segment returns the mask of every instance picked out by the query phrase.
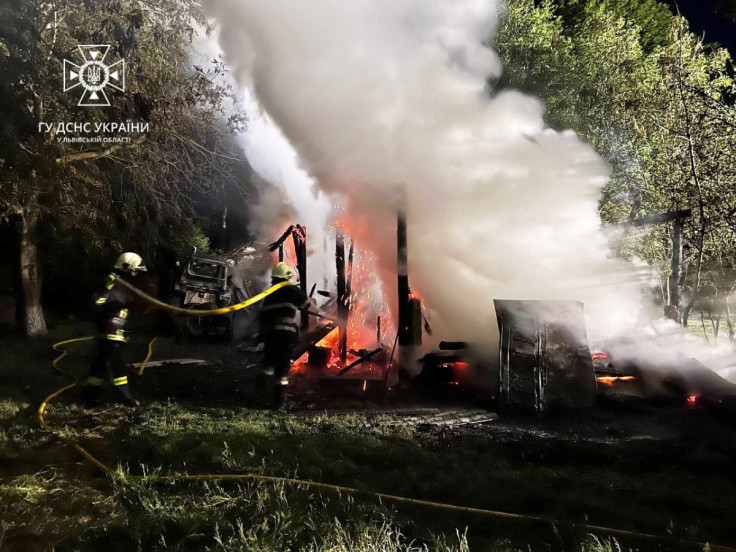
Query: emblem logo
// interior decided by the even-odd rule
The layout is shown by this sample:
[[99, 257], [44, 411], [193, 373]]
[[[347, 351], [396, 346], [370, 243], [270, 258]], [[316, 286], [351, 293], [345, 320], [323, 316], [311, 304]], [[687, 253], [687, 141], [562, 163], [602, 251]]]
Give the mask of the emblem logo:
[[64, 92], [80, 87], [84, 89], [77, 105], [90, 107], [109, 106], [110, 103], [104, 89], [108, 87], [125, 92], [125, 60], [122, 59], [110, 65], [105, 64], [105, 58], [110, 48], [110, 45], [78, 45], [78, 49], [83, 61], [82, 65], [78, 65], [64, 58]]

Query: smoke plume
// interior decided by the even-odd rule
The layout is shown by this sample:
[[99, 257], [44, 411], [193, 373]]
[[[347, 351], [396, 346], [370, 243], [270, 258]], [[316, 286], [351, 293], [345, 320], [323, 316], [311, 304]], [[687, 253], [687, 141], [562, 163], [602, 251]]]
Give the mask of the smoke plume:
[[488, 78], [503, 71], [495, 53], [484, 45], [498, 21], [498, 8], [490, 0], [458, 0], [439, 2], [408, 0], [312, 0], [303, 3], [284, 0], [212, 0], [205, 6], [220, 28], [220, 43], [237, 80], [248, 88], [297, 151], [302, 166], [339, 208], [334, 212], [364, 246], [376, 252], [379, 271], [388, 289], [395, 287], [395, 214], [403, 204], [408, 216], [410, 281], [428, 308], [437, 336], [470, 341], [492, 353], [497, 338], [492, 299], [571, 299], [584, 301], [590, 338], [597, 339], [623, 332], [651, 316], [641, 296], [651, 275], [613, 258], [596, 209], [609, 170], [592, 148], [571, 132], [555, 132], [544, 125], [544, 107], [538, 100], [516, 91], [489, 90]]

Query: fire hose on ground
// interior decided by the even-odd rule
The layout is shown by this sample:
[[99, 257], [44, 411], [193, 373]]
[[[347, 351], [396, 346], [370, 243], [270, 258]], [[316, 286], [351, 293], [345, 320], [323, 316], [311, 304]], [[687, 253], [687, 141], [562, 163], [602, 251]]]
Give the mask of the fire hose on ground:
[[[197, 474], [137, 475], [123, 474], [123, 478], [147, 482], [193, 481], [255, 481], [293, 486], [301, 486], [348, 494], [369, 496], [375, 499], [483, 516], [505, 519], [543, 523], [551, 526], [555, 534], [558, 534], [556, 522], [551, 518], [462, 506], [399, 496], [320, 482], [252, 473], [241, 474]], [[736, 552], [736, 548], [660, 536], [632, 531], [585, 524], [569, 524], [570, 529], [577, 532], [598, 533], [614, 536], [696, 547], [713, 552]], [[249, 306], [261, 300], [278, 289], [291, 284], [287, 282], [280, 283], [239, 304], [211, 310], [191, 311], [166, 304], [138, 289], [121, 278], [117, 278], [118, 282], [146, 300], [162, 308], [182, 314], [202, 316], [209, 316], [229, 313]], [[64, 437], [47, 424], [45, 417], [45, 411], [50, 402], [65, 392], [78, 385], [74, 382], [55, 391], [45, 398], [37, 410], [37, 417], [42, 427], [49, 432], [63, 439]], [[115, 471], [106, 465], [76, 442], [69, 443], [88, 461], [106, 475], [114, 475]], [[55, 351], [59, 351], [61, 346], [72, 343], [96, 339], [96, 336], [85, 336], [55, 343], [51, 348]], [[138, 371], [138, 375], [143, 375], [147, 364], [152, 356], [153, 346], [158, 336], [148, 343], [147, 354]], [[62, 349], [61, 354], [52, 361], [52, 369], [68, 377], [74, 377], [58, 368], [58, 364], [67, 354], [67, 349]]]
[[[259, 302], [272, 293], [292, 283], [287, 281], [279, 283], [252, 297], [245, 301], [231, 306], [207, 310], [191, 310], [169, 305], [149, 295], [118, 276], [115, 276], [115, 280], [131, 291], [157, 307], [181, 314], [196, 316], [212, 316], [225, 314], [245, 308]], [[59, 436], [46, 422], [44, 416], [46, 408], [51, 401], [66, 391], [75, 387], [79, 384], [76, 381], [59, 389], [44, 399], [37, 410], [37, 418], [44, 429]], [[112, 473], [111, 469], [105, 465], [77, 443], [71, 443], [74, 448], [99, 469], [105, 473]], [[98, 336], [85, 336], [55, 343], [51, 348], [55, 351], [59, 351], [61, 346], [73, 343], [92, 340]], [[153, 345], [159, 337], [155, 336], [148, 344], [147, 354], [138, 371], [138, 375], [142, 376], [153, 352]], [[69, 353], [66, 349], [62, 349], [61, 354], [54, 359], [51, 364], [53, 369], [63, 375], [76, 380], [76, 378], [60, 369], [57, 364]]]

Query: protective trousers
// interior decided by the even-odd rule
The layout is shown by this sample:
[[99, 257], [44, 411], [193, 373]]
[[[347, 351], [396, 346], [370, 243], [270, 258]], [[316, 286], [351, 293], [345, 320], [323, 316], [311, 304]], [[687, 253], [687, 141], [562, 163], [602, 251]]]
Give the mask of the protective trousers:
[[111, 381], [120, 401], [126, 404], [136, 405], [136, 403], [130, 392], [127, 375], [127, 370], [122, 358], [122, 347], [124, 343], [101, 338], [97, 342], [97, 349], [90, 368], [90, 372], [83, 389], [83, 401], [85, 406], [90, 407], [99, 403], [106, 377]]
[[279, 408], [283, 403], [285, 388], [288, 383], [288, 375], [291, 365], [291, 357], [293, 348], [297, 340], [297, 336], [295, 332], [282, 331], [263, 334], [264, 350], [264, 355], [263, 362], [265, 374], [273, 374], [273, 382], [271, 398], [271, 408]]

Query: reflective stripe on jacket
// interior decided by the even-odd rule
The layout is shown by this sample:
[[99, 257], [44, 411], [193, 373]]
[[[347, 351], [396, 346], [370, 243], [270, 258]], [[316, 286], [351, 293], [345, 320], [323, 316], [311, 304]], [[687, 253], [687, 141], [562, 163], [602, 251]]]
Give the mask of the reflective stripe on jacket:
[[259, 317], [259, 329], [261, 334], [277, 331], [282, 331], [298, 333], [298, 326], [297, 319], [299, 311], [307, 307], [309, 300], [302, 290], [297, 285], [291, 285], [280, 289], [266, 297], [263, 302]]

